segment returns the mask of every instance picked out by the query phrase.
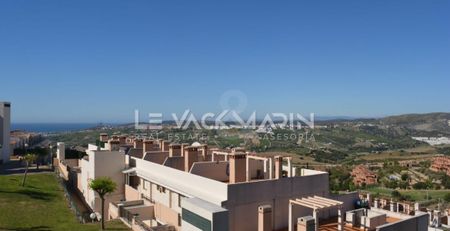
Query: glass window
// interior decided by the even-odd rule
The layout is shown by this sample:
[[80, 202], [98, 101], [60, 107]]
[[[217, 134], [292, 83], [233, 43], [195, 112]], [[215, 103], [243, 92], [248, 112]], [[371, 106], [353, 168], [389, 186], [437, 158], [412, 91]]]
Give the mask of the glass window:
[[196, 214], [188, 210], [183, 208], [182, 211], [182, 220], [189, 223], [194, 226], [203, 231], [211, 231], [211, 221]]

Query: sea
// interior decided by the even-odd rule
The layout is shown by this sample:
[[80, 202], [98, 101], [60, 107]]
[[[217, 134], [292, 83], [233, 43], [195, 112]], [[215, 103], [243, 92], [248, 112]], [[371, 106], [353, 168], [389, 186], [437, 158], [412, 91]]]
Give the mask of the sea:
[[32, 132], [43, 133], [69, 132], [82, 130], [96, 127], [102, 124], [94, 123], [12, 123], [11, 126], [11, 130], [20, 130]]

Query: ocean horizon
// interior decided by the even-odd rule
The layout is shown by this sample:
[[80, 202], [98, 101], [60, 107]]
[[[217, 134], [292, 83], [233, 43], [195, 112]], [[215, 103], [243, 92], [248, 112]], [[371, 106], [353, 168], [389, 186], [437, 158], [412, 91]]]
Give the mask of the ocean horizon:
[[46, 133], [61, 132], [66, 132], [77, 131], [92, 128], [101, 125], [101, 123], [12, 123], [11, 126], [11, 130], [22, 130], [32, 132]]

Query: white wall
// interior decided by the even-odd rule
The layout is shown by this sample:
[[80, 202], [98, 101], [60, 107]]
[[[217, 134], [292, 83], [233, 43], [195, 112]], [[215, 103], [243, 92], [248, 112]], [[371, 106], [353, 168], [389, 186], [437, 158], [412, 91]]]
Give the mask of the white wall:
[[147, 180], [166, 187], [171, 190], [187, 196], [200, 198], [214, 204], [220, 205], [227, 200], [227, 184], [192, 174], [165, 166], [140, 159], [132, 157], [132, 158], [136, 163], [136, 171], [138, 176]]
[[116, 191], [108, 195], [107, 198], [108, 203], [105, 204], [105, 210], [108, 211], [109, 200], [121, 200], [124, 196], [124, 190], [125, 180], [122, 172], [125, 168], [125, 155], [118, 151], [98, 151], [88, 150], [87, 153], [90, 160], [82, 159], [80, 161], [81, 173], [81, 177], [80, 181], [81, 187], [80, 191], [82, 192], [88, 205], [90, 205], [92, 209], [96, 210], [99, 208], [97, 204], [98, 202], [98, 195], [94, 191], [89, 188], [90, 181], [99, 177], [110, 177], [117, 185]]
[[65, 160], [65, 143], [63, 142], [58, 142], [57, 145], [57, 158], [60, 160]]
[[10, 146], [10, 122], [11, 124], [10, 117], [10, 106], [6, 106], [11, 104], [7, 102], [0, 102], [0, 143], [2, 147], [0, 155], [0, 159], [4, 162], [3, 163], [9, 162], [11, 153]]

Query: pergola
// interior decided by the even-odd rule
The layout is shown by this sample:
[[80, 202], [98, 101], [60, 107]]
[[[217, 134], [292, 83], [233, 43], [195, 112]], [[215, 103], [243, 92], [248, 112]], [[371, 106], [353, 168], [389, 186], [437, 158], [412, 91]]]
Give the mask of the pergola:
[[289, 200], [289, 231], [293, 231], [292, 216], [292, 209], [294, 205], [298, 205], [304, 207], [313, 209], [313, 216], [315, 220], [315, 231], [318, 231], [319, 226], [319, 222], [318, 213], [322, 210], [333, 208], [338, 208], [338, 231], [342, 231], [343, 227], [342, 208], [343, 202], [330, 199], [317, 196], [307, 197], [301, 199]]
[[246, 160], [246, 177], [247, 181], [250, 181], [250, 174], [249, 169], [250, 171], [249, 164], [250, 164], [249, 161], [251, 159], [264, 161], [264, 179], [273, 179], [273, 162], [272, 158], [267, 157], [263, 157], [254, 155], [247, 155]]

